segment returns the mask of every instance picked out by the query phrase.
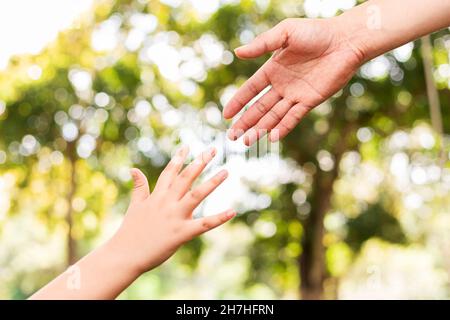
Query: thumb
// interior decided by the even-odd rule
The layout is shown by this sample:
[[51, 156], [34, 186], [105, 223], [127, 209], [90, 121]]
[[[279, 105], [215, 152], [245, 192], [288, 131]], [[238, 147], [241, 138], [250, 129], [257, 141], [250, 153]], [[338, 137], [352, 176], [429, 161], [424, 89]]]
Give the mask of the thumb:
[[266, 53], [274, 51], [280, 48], [286, 44], [288, 40], [288, 30], [286, 20], [284, 20], [271, 29], [261, 34], [248, 44], [237, 48], [235, 50], [236, 55], [240, 58], [246, 59], [251, 58], [255, 58], [260, 56]]
[[150, 194], [150, 192], [146, 176], [143, 174], [141, 170], [134, 168], [130, 171], [132, 177], [134, 186], [132, 191], [132, 195], [131, 197], [132, 201], [141, 201], [146, 199]]

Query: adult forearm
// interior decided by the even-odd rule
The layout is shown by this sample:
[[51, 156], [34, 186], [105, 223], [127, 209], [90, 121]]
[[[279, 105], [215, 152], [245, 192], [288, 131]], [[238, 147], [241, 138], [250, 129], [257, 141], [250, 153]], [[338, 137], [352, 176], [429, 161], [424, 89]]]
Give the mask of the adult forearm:
[[450, 0], [370, 0], [348, 11], [336, 18], [340, 27], [345, 34], [350, 43], [361, 55], [364, 61], [366, 61], [424, 35], [437, 31], [450, 25]]

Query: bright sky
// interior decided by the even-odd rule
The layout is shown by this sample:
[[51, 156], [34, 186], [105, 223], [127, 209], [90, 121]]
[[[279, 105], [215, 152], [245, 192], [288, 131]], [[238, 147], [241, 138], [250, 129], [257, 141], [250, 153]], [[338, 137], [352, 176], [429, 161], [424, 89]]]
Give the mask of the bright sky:
[[80, 14], [91, 7], [93, 0], [0, 0], [0, 69], [4, 69], [12, 55], [27, 53], [37, 53], [45, 47], [45, 45], [54, 40], [60, 30], [69, 27]]

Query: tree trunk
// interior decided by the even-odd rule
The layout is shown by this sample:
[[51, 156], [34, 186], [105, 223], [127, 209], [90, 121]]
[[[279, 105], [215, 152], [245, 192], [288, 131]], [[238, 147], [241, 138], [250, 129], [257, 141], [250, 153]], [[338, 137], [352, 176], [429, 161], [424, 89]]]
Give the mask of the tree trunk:
[[332, 172], [328, 173], [319, 170], [315, 178], [313, 194], [311, 200], [311, 211], [304, 225], [304, 232], [302, 244], [303, 251], [300, 258], [301, 293], [302, 299], [311, 300], [321, 299], [323, 295], [323, 283], [325, 276], [325, 258], [323, 241], [324, 231], [324, 225], [323, 223], [326, 212], [329, 210], [335, 176]]
[[440, 162], [441, 168], [444, 168], [447, 157], [443, 143], [444, 143], [443, 131], [443, 124], [441, 108], [438, 90], [435, 83], [433, 75], [433, 48], [430, 36], [427, 35], [421, 38], [421, 52], [425, 77], [427, 94], [429, 104], [431, 121], [432, 126], [435, 131], [439, 136], [440, 158]]
[[66, 259], [67, 266], [73, 265], [77, 259], [77, 253], [76, 242], [73, 236], [73, 214], [74, 212], [72, 204], [76, 191], [76, 167], [75, 144], [70, 142], [68, 145], [69, 166], [70, 176], [69, 187], [66, 200], [68, 204], [68, 210], [66, 216], [66, 222], [68, 227], [67, 242], [67, 255]]
[[429, 34], [421, 38], [421, 51], [424, 71], [426, 84], [427, 95], [429, 103], [431, 120], [432, 125], [434, 129], [438, 134], [442, 135], [443, 131], [443, 124], [440, 104], [438, 91], [433, 77], [433, 58], [432, 45], [431, 40]]
[[312, 192], [310, 197], [311, 211], [303, 225], [304, 231], [302, 242], [302, 253], [299, 258], [301, 284], [300, 285], [300, 292], [302, 299], [309, 300], [317, 300], [323, 298], [323, 285], [326, 275], [325, 247], [323, 243], [324, 229], [324, 219], [326, 214], [330, 209], [334, 183], [338, 176], [340, 162], [343, 155], [348, 150], [348, 136], [355, 126], [349, 123], [341, 131], [341, 139], [335, 143], [335, 147], [331, 151], [335, 158], [334, 168], [328, 172], [318, 169], [314, 177]]

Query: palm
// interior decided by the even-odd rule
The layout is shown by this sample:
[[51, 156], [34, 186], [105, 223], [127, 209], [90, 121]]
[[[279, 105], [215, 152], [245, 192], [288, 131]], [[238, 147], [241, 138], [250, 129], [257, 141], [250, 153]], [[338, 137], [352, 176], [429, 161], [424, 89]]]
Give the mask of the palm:
[[[242, 86], [229, 103], [224, 112], [226, 117], [232, 117], [240, 110], [254, 97], [267, 86], [272, 86], [269, 90], [249, 108], [233, 126], [231, 132], [231, 138], [235, 138], [252, 129], [246, 136], [245, 142], [249, 145], [266, 132], [271, 131], [271, 140], [276, 140], [285, 136], [293, 129], [307, 112], [334, 94], [347, 83], [354, 73], [359, 65], [361, 60], [355, 51], [345, 45], [338, 34], [332, 32], [333, 28], [326, 22], [322, 20], [313, 20], [295, 19], [285, 21], [282, 31], [278, 30], [278, 36], [276, 45], [281, 44], [272, 57]], [[255, 40], [256, 54], [262, 53], [271, 47], [270, 40], [263, 37]], [[244, 57], [252, 57], [252, 52], [247, 56], [244, 51]]]

